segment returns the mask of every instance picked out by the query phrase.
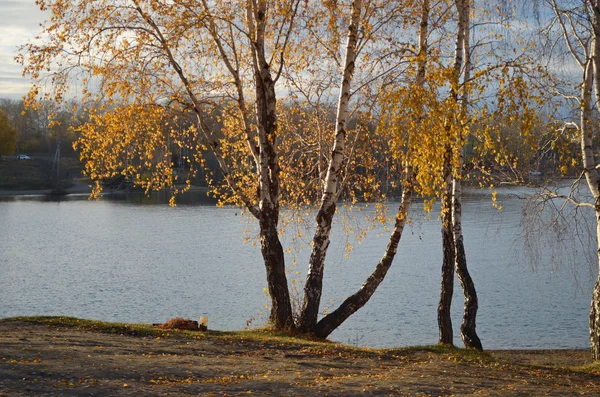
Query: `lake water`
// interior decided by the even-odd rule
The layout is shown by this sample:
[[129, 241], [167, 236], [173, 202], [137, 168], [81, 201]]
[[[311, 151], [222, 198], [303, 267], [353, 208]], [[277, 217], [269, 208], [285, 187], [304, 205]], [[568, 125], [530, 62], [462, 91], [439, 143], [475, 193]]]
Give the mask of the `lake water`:
[[[203, 314], [209, 317], [209, 329], [242, 330], [250, 319], [255, 326], [263, 324], [266, 317], [265, 272], [259, 247], [243, 243], [244, 231], [256, 234], [254, 222], [249, 224], [236, 208], [219, 208], [191, 193], [175, 208], [138, 196], [117, 200], [105, 198], [99, 201], [88, 201], [85, 196], [74, 196], [58, 201], [35, 197], [4, 197], [0, 203], [0, 318], [21, 315], [65, 315], [110, 321], [157, 323], [178, 316], [196, 318]], [[478, 332], [485, 348], [588, 348], [588, 313], [595, 268], [589, 264], [585, 250], [571, 243], [565, 247], [544, 240], [540, 241], [541, 263], [533, 271], [523, 248], [524, 239], [520, 236], [523, 200], [513, 197], [513, 189], [498, 192], [503, 208], [500, 212], [492, 206], [488, 192], [470, 192], [464, 203], [464, 230], [468, 264], [479, 294]], [[395, 261], [386, 278], [369, 303], [331, 335], [333, 340], [369, 347], [394, 347], [437, 343], [436, 311], [439, 295], [441, 264], [440, 228], [435, 209], [429, 220], [416, 202], [411, 227], [406, 229]], [[344, 252], [346, 238], [338, 224], [334, 230], [325, 270], [323, 306], [330, 308], [358, 289], [380, 258], [387, 243], [387, 234], [373, 231], [346, 259]], [[456, 344], [460, 346], [459, 330], [463, 299], [460, 286], [456, 281], [453, 314]], [[297, 254], [297, 266], [290, 271], [290, 278], [304, 282], [308, 254], [306, 250]]]

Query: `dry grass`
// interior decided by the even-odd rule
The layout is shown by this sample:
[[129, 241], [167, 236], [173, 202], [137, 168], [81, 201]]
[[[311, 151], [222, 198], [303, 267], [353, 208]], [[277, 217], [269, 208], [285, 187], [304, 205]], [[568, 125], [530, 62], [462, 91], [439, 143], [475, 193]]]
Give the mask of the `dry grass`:
[[597, 364], [591, 363], [589, 351], [540, 350], [536, 351], [495, 351], [484, 353], [451, 347], [429, 346], [394, 349], [362, 349], [324, 341], [311, 340], [287, 333], [264, 330], [234, 332], [169, 330], [142, 324], [109, 323], [65, 317], [24, 317], [0, 320], [0, 396], [45, 395], [116, 395], [137, 396], [232, 395], [299, 396], [324, 395], [336, 396], [389, 395], [600, 395], [600, 375]]

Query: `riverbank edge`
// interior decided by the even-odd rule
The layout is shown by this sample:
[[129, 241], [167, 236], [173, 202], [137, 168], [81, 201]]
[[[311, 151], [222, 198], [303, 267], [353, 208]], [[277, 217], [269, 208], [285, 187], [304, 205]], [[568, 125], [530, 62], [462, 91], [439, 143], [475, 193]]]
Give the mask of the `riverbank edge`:
[[344, 352], [369, 357], [380, 358], [384, 356], [413, 352], [426, 352], [444, 355], [457, 355], [466, 360], [482, 360], [488, 362], [497, 361], [496, 356], [509, 357], [513, 354], [518, 355], [526, 354], [537, 355], [572, 352], [586, 352], [589, 357], [572, 361], [568, 360], [558, 365], [549, 365], [564, 369], [589, 371], [596, 372], [600, 375], [600, 361], [592, 362], [590, 349], [497, 349], [480, 352], [474, 349], [443, 345], [422, 345], [393, 348], [372, 348], [355, 346], [295, 333], [267, 328], [260, 328], [235, 331], [223, 331], [219, 330], [195, 331], [168, 329], [162, 329], [154, 324], [111, 322], [85, 319], [67, 316], [19, 316], [15, 317], [0, 318], [0, 324], [6, 325], [15, 324], [45, 325], [50, 329], [54, 328], [58, 331], [62, 329], [71, 329], [87, 332], [102, 333], [131, 337], [176, 338], [204, 339], [209, 341], [234, 343], [260, 343], [262, 347], [268, 347], [287, 350], [291, 347], [302, 348], [315, 348], [319, 350], [326, 349], [331, 352]]
[[360, 396], [371, 393], [382, 395], [600, 395], [600, 362], [592, 363], [588, 350], [497, 350], [480, 353], [474, 350], [443, 346], [417, 346], [394, 349], [368, 349], [312, 339], [266, 329], [230, 332], [211, 330], [206, 332], [162, 330], [149, 324], [112, 323], [67, 317], [13, 317], [0, 320], [0, 396], [73, 395], [77, 393], [128, 396], [191, 395], [239, 396], [250, 394], [269, 396], [294, 396], [331, 395]]

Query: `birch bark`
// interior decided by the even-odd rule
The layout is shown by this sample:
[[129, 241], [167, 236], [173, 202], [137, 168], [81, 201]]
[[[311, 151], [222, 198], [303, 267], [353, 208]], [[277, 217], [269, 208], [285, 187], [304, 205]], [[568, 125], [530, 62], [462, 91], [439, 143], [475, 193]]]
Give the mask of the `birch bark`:
[[[600, 99], [600, 0], [592, 0], [593, 13], [592, 28], [593, 35], [592, 40], [592, 46], [593, 78], [586, 77], [591, 72], [586, 69], [586, 73], [585, 82], [583, 86], [583, 96], [581, 129], [582, 133], [582, 154], [584, 157], [583, 161], [586, 172], [586, 180], [595, 200], [596, 233], [597, 235], [597, 252], [599, 272], [593, 291], [590, 312], [589, 324], [591, 349], [593, 358], [596, 361], [600, 360], [600, 184], [600, 178], [597, 167], [591, 168], [596, 163], [593, 157], [592, 136], [591, 128], [587, 125], [590, 121], [591, 103], [590, 80], [593, 80], [596, 100], [597, 103]], [[584, 115], [584, 111], [589, 114]]]
[[[600, 266], [600, 176], [596, 167], [592, 143], [593, 131], [592, 124], [592, 90], [595, 91], [596, 100], [600, 99], [600, 4], [599, 0], [592, 0], [592, 7], [594, 13], [592, 23], [592, 45], [591, 58], [585, 65], [581, 96], [580, 115], [581, 151], [586, 180], [589, 188], [594, 198], [597, 240], [597, 252], [598, 262]], [[590, 339], [592, 356], [595, 361], [600, 360], [600, 271], [592, 293], [589, 321]]]
[[[258, 184], [257, 200], [259, 206], [253, 205], [247, 197], [244, 202], [259, 223], [260, 246], [267, 274], [267, 282], [271, 303], [270, 321], [278, 329], [294, 328], [294, 323], [285, 268], [284, 252], [278, 235], [280, 182], [279, 176], [280, 172], [279, 162], [276, 150], [277, 132], [277, 100], [275, 90], [275, 80], [272, 76], [271, 66], [267, 61], [265, 42], [268, 13], [268, 2], [264, 0], [246, 0], [246, 24], [250, 50], [252, 57], [251, 65], [253, 73], [255, 97], [256, 140], [253, 136], [247, 116], [248, 108], [245, 101], [243, 87], [237, 62], [233, 63], [225, 51], [222, 37], [219, 33], [208, 2], [203, 0], [202, 5], [206, 15], [206, 23], [219, 55], [225, 66], [232, 76], [238, 97], [236, 101], [241, 113], [247, 144], [256, 164]], [[225, 162], [220, 156], [216, 147], [211, 146], [226, 177], [228, 174]], [[204, 135], [208, 136], [207, 128], [202, 128]]]
[[309, 263], [308, 273], [304, 289], [304, 300], [298, 327], [305, 332], [312, 332], [316, 327], [321, 298], [324, 263], [329, 242], [332, 220], [336, 210], [336, 203], [339, 193], [338, 187], [345, 146], [346, 132], [346, 127], [348, 116], [348, 105], [350, 97], [350, 89], [354, 72], [358, 39], [358, 32], [362, 9], [362, 0], [354, 0], [352, 4], [351, 19], [348, 31], [348, 39], [346, 51], [336, 118], [336, 129], [335, 138], [327, 172], [324, 182], [324, 189], [319, 210], [316, 217], [317, 226], [313, 239], [313, 245]]
[[[449, 143], [446, 143], [444, 163], [444, 174], [445, 184], [441, 199], [442, 239], [443, 258], [440, 300], [438, 306], [439, 344], [453, 345], [453, 333], [451, 317], [451, 307], [454, 284], [454, 277], [456, 250], [453, 231], [453, 182], [452, 167], [453, 151], [451, 134], [457, 121], [455, 115], [450, 115], [445, 127], [446, 139]], [[455, 55], [450, 84], [450, 92], [451, 100], [458, 104], [459, 98], [459, 87], [461, 70], [463, 65], [464, 47], [464, 18], [462, 14], [462, 0], [455, 0], [458, 13], [458, 23], [455, 47]]]
[[[465, 297], [461, 330], [461, 338], [466, 347], [474, 348], [480, 351], [484, 350], [476, 331], [476, 318], [478, 307], [478, 299], [474, 283], [468, 270], [462, 230], [462, 188], [464, 149], [462, 145], [464, 139], [462, 127], [460, 128], [458, 139], [460, 143], [458, 168], [453, 174], [452, 210], [453, 235], [455, 250], [455, 269]], [[470, 79], [472, 65], [470, 57], [470, 0], [457, 0], [457, 6], [459, 13], [459, 29], [463, 29], [463, 59], [464, 65], [461, 101], [461, 122], [465, 122], [467, 115], [467, 109], [469, 98], [468, 83]]]
[[442, 245], [443, 255], [440, 299], [437, 310], [439, 334], [439, 344], [448, 345], [453, 345], [453, 332], [451, 316], [451, 307], [454, 285], [454, 264], [455, 250], [452, 232], [452, 218], [451, 209], [452, 193], [451, 189], [452, 183], [451, 168], [451, 148], [447, 147], [445, 153], [444, 163], [445, 173], [445, 187], [441, 197]]
[[347, 299], [335, 310], [319, 321], [315, 327], [314, 334], [319, 337], [325, 338], [354, 313], [366, 304], [383, 280], [392, 264], [407, 221], [413, 193], [412, 182], [413, 176], [412, 167], [407, 166], [405, 180], [402, 187], [403, 191], [400, 206], [397, 213], [394, 228], [391, 235], [384, 255], [378, 263], [372, 273], [363, 284], [359, 290]]
[[265, 33], [267, 17], [267, 0], [252, 1], [247, 2], [247, 18], [253, 64], [254, 80], [256, 99], [256, 113], [259, 154], [258, 180], [259, 178], [260, 241], [261, 251], [266, 267], [268, 288], [272, 303], [270, 320], [278, 329], [287, 328], [295, 328], [287, 279], [285, 272], [285, 264], [284, 255], [278, 232], [279, 210], [280, 169], [276, 150], [277, 130], [277, 123], [275, 82], [271, 74], [271, 68], [266, 59], [265, 48]]
[[[582, 159], [586, 180], [595, 202], [595, 209], [598, 255], [598, 260], [600, 264], [600, 188], [599, 184], [600, 180], [595, 164], [592, 142], [593, 133], [592, 122], [592, 90], [594, 85], [598, 86], [597, 64], [596, 58], [600, 56], [596, 51], [592, 51], [592, 58], [585, 65], [581, 96], [580, 113], [580, 130]], [[592, 293], [589, 321], [591, 352], [594, 360], [600, 360], [600, 274], [599, 274]], [[595, 42], [600, 39], [595, 34], [593, 38], [594, 44], [594, 50], [596, 49]]]
[[[600, 99], [600, 0], [590, 0], [585, 3], [591, 13], [585, 13], [590, 17], [591, 31], [591, 41], [581, 39], [575, 31], [569, 30], [557, 1], [553, 0], [552, 5], [556, 20], [559, 24], [563, 39], [574, 60], [579, 64], [583, 72], [579, 102], [580, 117], [579, 125], [582, 165], [588, 187], [594, 199], [597, 242], [597, 254], [598, 268], [600, 269], [600, 175], [597, 167], [593, 149], [593, 130], [592, 125], [593, 119], [592, 114], [593, 108], [592, 93], [595, 93], [596, 104]], [[599, 273], [592, 294], [592, 298], [590, 308], [589, 323], [590, 341], [593, 360], [600, 360], [600, 272]], [[571, 40], [580, 43], [580, 47], [573, 45]]]

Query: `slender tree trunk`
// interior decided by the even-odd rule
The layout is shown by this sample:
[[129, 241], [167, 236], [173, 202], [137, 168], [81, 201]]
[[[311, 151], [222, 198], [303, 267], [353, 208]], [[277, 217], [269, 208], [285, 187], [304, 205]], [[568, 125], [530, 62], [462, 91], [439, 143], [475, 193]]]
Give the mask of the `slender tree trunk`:
[[[593, 290], [589, 321], [591, 350], [594, 361], [600, 361], [600, 271], [599, 273]], [[596, 200], [596, 210], [595, 212], [596, 220], [598, 255], [598, 260], [600, 264], [600, 206], [598, 198]]]
[[288, 285], [285, 270], [285, 263], [283, 250], [278, 234], [280, 181], [279, 177], [280, 171], [276, 149], [277, 141], [277, 119], [275, 82], [271, 74], [271, 69], [265, 55], [265, 36], [267, 12], [267, 2], [262, 0], [257, 2], [248, 2], [247, 9], [247, 20], [250, 36], [253, 61], [256, 102], [257, 133], [258, 137], [258, 172], [259, 209], [261, 214], [259, 219], [260, 229], [261, 250], [265, 264], [267, 275], [268, 287], [272, 302], [270, 321], [277, 329], [290, 328], [295, 328]]
[[478, 308], [478, 300], [474, 283], [468, 271], [462, 233], [461, 233], [457, 240], [455, 240], [456, 272], [464, 294], [465, 300], [464, 305], [463, 318], [461, 326], [461, 337], [465, 346], [483, 351], [481, 342], [476, 332], [476, 316]]
[[443, 253], [442, 274], [440, 298], [438, 306], [438, 314], [439, 344], [448, 345], [453, 345], [453, 333], [451, 315], [451, 304], [453, 295], [454, 281], [454, 267], [455, 250], [452, 229], [452, 216], [451, 211], [452, 203], [451, 180], [450, 170], [451, 148], [447, 148], [446, 158], [444, 164], [447, 173], [446, 180], [446, 186], [441, 200], [442, 236], [442, 247]]
[[[591, 59], [585, 64], [581, 96], [580, 113], [580, 129], [582, 161], [588, 186], [595, 199], [598, 259], [600, 268], [600, 179], [595, 162], [592, 139], [593, 135], [592, 122], [592, 89], [595, 90], [597, 101], [600, 97], [600, 18], [597, 7], [599, 2], [593, 1], [594, 7], [592, 54]], [[591, 295], [592, 296], [589, 319], [590, 341], [593, 360], [600, 360], [600, 272]]]
[[284, 251], [279, 239], [276, 220], [276, 214], [271, 214], [274, 216], [264, 216], [260, 223], [260, 240], [261, 250], [266, 268], [268, 289], [271, 299], [271, 307], [270, 322], [278, 329], [289, 329], [294, 327], [292, 311], [287, 279], [285, 272]]
[[406, 173], [401, 202], [396, 217], [395, 225], [391, 235], [384, 255], [376, 266], [375, 270], [367, 279], [359, 290], [343, 302], [337, 309], [326, 316], [318, 322], [314, 332], [316, 336], [325, 338], [349, 317], [366, 304], [385, 277], [394, 259], [398, 245], [408, 218], [409, 209], [412, 202], [412, 167], [406, 166]]
[[[592, 0], [593, 13], [592, 22], [592, 38], [591, 59], [585, 64], [581, 96], [580, 113], [580, 126], [582, 158], [587, 184], [595, 200], [595, 211], [597, 236], [597, 256], [600, 270], [600, 178], [594, 156], [592, 139], [593, 135], [591, 111], [592, 113], [592, 90], [595, 90], [596, 101], [600, 100], [600, 4], [599, 0]], [[589, 324], [590, 340], [592, 357], [596, 361], [600, 360], [600, 272], [599, 273], [592, 294], [592, 298], [590, 307]]]
[[[476, 331], [476, 318], [478, 307], [478, 299], [474, 283], [468, 270], [462, 231], [462, 185], [464, 157], [464, 148], [462, 144], [463, 138], [461, 129], [459, 140], [461, 146], [459, 150], [459, 169], [454, 173], [453, 184], [453, 229], [455, 249], [455, 262], [456, 272], [463, 291], [465, 300], [461, 328], [461, 338], [465, 346], [482, 351], [483, 347]], [[459, 29], [463, 30], [462, 44], [464, 66], [461, 102], [461, 123], [466, 119], [469, 94], [468, 84], [472, 66], [470, 58], [470, 0], [457, 0], [457, 6], [459, 13]]]
[[[452, 174], [453, 146], [454, 140], [453, 133], [455, 125], [460, 118], [450, 114], [445, 129], [449, 141], [446, 145], [444, 164], [445, 187], [441, 197], [442, 225], [442, 243], [443, 253], [442, 276], [440, 300], [438, 310], [439, 344], [453, 345], [453, 334], [451, 318], [451, 305], [453, 292], [456, 249], [455, 245], [453, 217], [454, 213], [453, 202], [453, 188], [455, 179]], [[455, 103], [459, 102], [459, 85], [464, 53], [463, 52], [465, 29], [462, 11], [462, 0], [456, 0], [455, 4], [458, 12], [458, 23], [455, 50], [455, 55], [450, 84], [450, 98]]]
[[328, 169], [324, 183], [324, 190], [319, 211], [316, 218], [317, 223], [304, 291], [304, 299], [298, 328], [306, 332], [313, 332], [317, 323], [320, 304], [325, 259], [328, 247], [332, 221], [336, 208], [336, 203], [338, 196], [340, 175], [344, 152], [346, 133], [346, 125], [348, 117], [348, 104], [350, 96], [350, 89], [355, 67], [356, 49], [358, 38], [358, 31], [362, 9], [362, 0], [353, 0], [351, 20], [348, 30], [348, 38], [336, 120], [336, 134]]
[[[590, 19], [592, 37], [590, 42], [582, 44], [581, 53], [577, 53], [571, 44], [570, 40], [572, 36], [580, 40], [576, 32], [569, 31], [557, 1], [553, 0], [552, 4], [556, 19], [562, 31], [564, 41], [573, 58], [581, 67], [583, 71], [579, 106], [580, 114], [579, 128], [582, 164], [587, 184], [594, 199], [597, 240], [597, 254], [598, 266], [600, 271], [600, 174], [595, 161], [592, 138], [594, 133], [592, 126], [592, 91], [595, 92], [596, 104], [600, 99], [600, 0], [591, 0], [586, 2], [586, 11], [591, 11]], [[593, 288], [589, 319], [589, 325], [591, 352], [594, 360], [600, 360], [600, 272]], [[572, 25], [572, 29], [577, 30]]]
[[[453, 178], [452, 208], [453, 234], [455, 254], [455, 266], [457, 275], [464, 294], [465, 302], [464, 300], [463, 318], [461, 326], [461, 338], [466, 347], [473, 348], [482, 352], [483, 348], [476, 331], [476, 318], [478, 307], [478, 299], [474, 283], [468, 270], [462, 230], [462, 186], [460, 177]], [[460, 164], [462, 165], [462, 147], [460, 156], [461, 158]]]
[[[410, 164], [410, 145], [409, 143], [406, 156], [404, 174], [404, 180], [402, 184], [402, 196], [400, 205], [397, 212], [394, 228], [390, 236], [388, 245], [384, 254], [372, 273], [357, 292], [348, 298], [335, 310], [319, 321], [314, 329], [314, 334], [319, 337], [325, 338], [338, 327], [348, 318], [367, 303], [385, 277], [392, 264], [407, 221], [412, 200], [413, 188], [413, 170]], [[425, 80], [427, 53], [427, 43], [429, 8], [429, 0], [424, 0], [422, 9], [419, 36], [419, 49], [416, 85], [423, 87]]]

